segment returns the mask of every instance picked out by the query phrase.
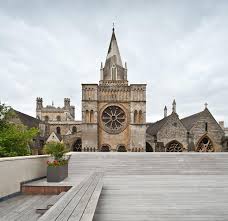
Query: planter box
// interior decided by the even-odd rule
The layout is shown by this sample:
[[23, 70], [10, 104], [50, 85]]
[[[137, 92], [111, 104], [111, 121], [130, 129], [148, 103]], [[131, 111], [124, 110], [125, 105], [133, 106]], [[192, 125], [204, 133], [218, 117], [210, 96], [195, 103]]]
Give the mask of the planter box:
[[68, 177], [68, 164], [61, 166], [48, 166], [47, 169], [47, 182], [59, 182], [63, 180], [67, 177]]

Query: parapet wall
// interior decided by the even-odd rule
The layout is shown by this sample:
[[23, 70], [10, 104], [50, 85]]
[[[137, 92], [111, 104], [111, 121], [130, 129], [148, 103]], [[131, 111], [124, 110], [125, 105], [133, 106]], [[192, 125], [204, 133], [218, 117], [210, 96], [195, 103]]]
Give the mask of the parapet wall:
[[2, 198], [18, 192], [20, 191], [20, 184], [27, 181], [40, 178], [46, 176], [46, 167], [47, 169], [46, 162], [50, 156], [46, 155], [38, 155], [36, 156], [26, 156], [18, 157], [0, 158], [0, 200]]

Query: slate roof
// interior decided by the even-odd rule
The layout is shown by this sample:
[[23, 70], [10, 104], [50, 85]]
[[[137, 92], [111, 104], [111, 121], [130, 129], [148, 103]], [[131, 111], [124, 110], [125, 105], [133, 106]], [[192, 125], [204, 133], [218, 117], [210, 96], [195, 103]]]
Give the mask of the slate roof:
[[112, 35], [109, 47], [108, 52], [106, 59], [107, 61], [110, 58], [114, 56], [116, 56], [116, 65], [121, 66], [119, 67], [123, 67], [121, 58], [117, 42], [115, 34], [114, 27], [113, 30]]
[[146, 133], [150, 134], [151, 135], [156, 135], [162, 126], [166, 123], [169, 118], [169, 116], [166, 117], [154, 123], [150, 123], [146, 131]]
[[194, 124], [198, 121], [200, 117], [203, 112], [203, 111], [189, 116], [185, 118], [181, 119], [182, 124], [185, 126], [188, 131], [192, 128]]
[[39, 123], [41, 123], [43, 122], [38, 119], [23, 113], [16, 110], [14, 110], [15, 113], [18, 118], [20, 119], [21, 123], [29, 128], [36, 127], [34, 128], [38, 128], [39, 127]]

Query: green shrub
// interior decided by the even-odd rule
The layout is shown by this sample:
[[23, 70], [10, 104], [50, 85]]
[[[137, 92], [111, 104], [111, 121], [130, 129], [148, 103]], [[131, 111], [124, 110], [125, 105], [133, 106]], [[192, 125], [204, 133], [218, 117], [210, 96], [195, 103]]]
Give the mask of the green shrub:
[[63, 143], [54, 142], [50, 142], [46, 144], [44, 148], [44, 152], [47, 154], [49, 154], [53, 157], [55, 161], [61, 161], [65, 160], [64, 158], [64, 154], [68, 152], [69, 151]]

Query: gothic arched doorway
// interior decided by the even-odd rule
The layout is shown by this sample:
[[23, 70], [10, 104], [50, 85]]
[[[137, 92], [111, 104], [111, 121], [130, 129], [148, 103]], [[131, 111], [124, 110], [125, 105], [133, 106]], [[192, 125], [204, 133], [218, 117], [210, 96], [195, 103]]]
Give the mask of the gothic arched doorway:
[[82, 150], [82, 142], [80, 138], [78, 139], [77, 139], [75, 143], [73, 145], [73, 151], [77, 152], [81, 152]]
[[117, 148], [117, 152], [127, 152], [126, 147], [123, 145], [119, 145], [118, 150]]
[[214, 152], [214, 148], [212, 140], [207, 136], [203, 136], [199, 141], [197, 145], [196, 151], [199, 152]]
[[102, 145], [100, 151], [103, 152], [110, 152], [110, 146], [108, 145]]
[[169, 142], [166, 146], [166, 152], [183, 152], [183, 145], [177, 141], [176, 140]]
[[152, 147], [147, 141], [146, 143], [146, 152], [153, 152], [153, 148]]

